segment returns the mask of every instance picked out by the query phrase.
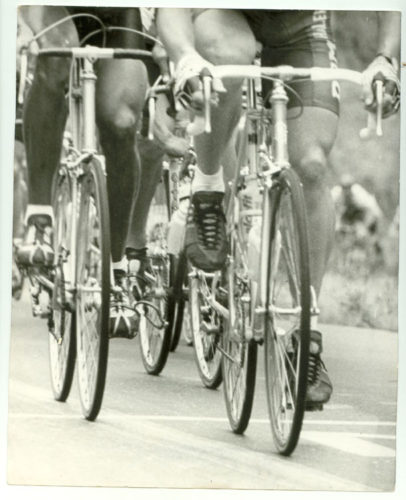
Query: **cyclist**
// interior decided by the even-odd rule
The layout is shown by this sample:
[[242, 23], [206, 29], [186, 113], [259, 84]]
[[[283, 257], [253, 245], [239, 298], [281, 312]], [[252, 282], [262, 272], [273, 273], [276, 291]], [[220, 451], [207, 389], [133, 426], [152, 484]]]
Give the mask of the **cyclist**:
[[[97, 63], [98, 78], [96, 91], [97, 121], [100, 140], [106, 160], [110, 216], [113, 267], [118, 282], [125, 272], [136, 272], [141, 282], [147, 265], [145, 226], [149, 206], [161, 168], [163, 151], [161, 147], [149, 144], [139, 133], [148, 82], [148, 76], [144, 63], [132, 60], [102, 60]], [[51, 201], [52, 177], [59, 160], [67, 110], [65, 94], [69, 79], [70, 62], [63, 58], [38, 58], [34, 78], [25, 103], [24, 116], [24, 133], [29, 175], [29, 203], [25, 216], [26, 230], [25, 240], [18, 250], [18, 260], [21, 265], [53, 265], [54, 254], [51, 242], [51, 231], [53, 216]], [[132, 8], [114, 8], [39, 6], [22, 6], [19, 10], [26, 23], [35, 35], [57, 22], [57, 27], [45, 32], [37, 40], [39, 47], [77, 47], [81, 39], [100, 27], [100, 23], [88, 17], [70, 18], [58, 24], [63, 19], [70, 15], [85, 14], [96, 16], [108, 27], [117, 26], [142, 30], [142, 21], [140, 9]], [[127, 31], [112, 31], [106, 33], [106, 47], [145, 48], [143, 38]], [[160, 122], [159, 134], [161, 138], [159, 144], [173, 153], [181, 154], [187, 145], [170, 134], [163, 121]], [[118, 322], [114, 321], [112, 336], [134, 336], [136, 314], [120, 324], [124, 331], [118, 331]], [[86, 42], [95, 45], [102, 45], [102, 35], [100, 34]], [[140, 176], [140, 153], [143, 160], [143, 168]], [[156, 68], [148, 67], [149, 71], [157, 76]], [[128, 269], [125, 261], [124, 254], [128, 260]]]
[[379, 230], [379, 226], [382, 220], [383, 215], [375, 196], [370, 193], [358, 183], [354, 179], [350, 174], [346, 174], [341, 177], [339, 185], [334, 186], [331, 192], [336, 210], [336, 231], [345, 232], [349, 228], [354, 230], [357, 241], [362, 242], [369, 236], [376, 237]]
[[[195, 82], [203, 67], [210, 69], [212, 64], [251, 64], [255, 56], [258, 42], [263, 45], [262, 60], [263, 65], [278, 65], [335, 67], [337, 63], [330, 25], [330, 14], [326, 11], [284, 11], [208, 9], [174, 9], [160, 8], [156, 14], [158, 33], [176, 67], [176, 89], [183, 99], [185, 94], [194, 109], [201, 107], [201, 92]], [[292, 83], [298, 95], [290, 94], [289, 104], [291, 116], [297, 116], [301, 100], [303, 111], [297, 119], [290, 121], [289, 152], [292, 165], [300, 176], [305, 194], [309, 224], [310, 260], [312, 283], [318, 295], [332, 245], [334, 232], [334, 209], [326, 179], [328, 155], [333, 145], [337, 129], [339, 106], [339, 84], [306, 82]], [[193, 179], [191, 204], [186, 227], [185, 243], [188, 257], [195, 266], [208, 271], [219, 269], [224, 265], [227, 252], [225, 217], [223, 207], [224, 185], [220, 161], [222, 152], [229, 141], [240, 114], [241, 84], [234, 82], [224, 82], [224, 89], [218, 88], [218, 105], [212, 109], [212, 134], [197, 135], [195, 142], [199, 165]], [[397, 108], [399, 87], [394, 59], [399, 52], [400, 29], [399, 16], [394, 13], [378, 13], [379, 25], [379, 38], [376, 56], [365, 72], [365, 104], [373, 108], [372, 80], [380, 73], [384, 76], [388, 93], [385, 98], [385, 116]], [[309, 409], [327, 402], [332, 394], [332, 385], [320, 356], [322, 349], [322, 337], [319, 331], [311, 331], [311, 352], [317, 367], [309, 381], [307, 399]], [[263, 89], [266, 96], [267, 85]]]

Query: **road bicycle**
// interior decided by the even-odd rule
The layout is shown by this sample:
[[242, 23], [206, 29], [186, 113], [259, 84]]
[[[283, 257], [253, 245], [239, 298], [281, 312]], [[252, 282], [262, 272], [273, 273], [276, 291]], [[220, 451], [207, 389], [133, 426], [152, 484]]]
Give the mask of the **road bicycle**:
[[[308, 375], [313, 368], [309, 360], [309, 348], [311, 324], [316, 321], [319, 312], [315, 294], [310, 282], [308, 241], [306, 212], [302, 186], [296, 173], [290, 166], [287, 147], [288, 127], [287, 118], [288, 82], [294, 79], [320, 81], [346, 80], [360, 85], [361, 73], [342, 69], [242, 66], [215, 66], [201, 75], [204, 99], [204, 117], [202, 132], [211, 133], [210, 110], [212, 78], [247, 79], [246, 103], [238, 127], [238, 158], [235, 176], [226, 193], [227, 232], [229, 240], [229, 253], [225, 270], [214, 273], [192, 270], [190, 300], [192, 321], [215, 353], [221, 357], [225, 403], [231, 428], [237, 434], [244, 433], [249, 422], [254, 396], [258, 345], [264, 344], [265, 382], [270, 423], [276, 449], [283, 455], [290, 455], [297, 445], [306, 408], [306, 394]], [[273, 85], [270, 95], [270, 109], [263, 105], [257, 91], [258, 83], [261, 78], [270, 80]], [[381, 110], [382, 92], [377, 95], [378, 103], [377, 120], [370, 118], [368, 128], [362, 130], [362, 137], [370, 136], [375, 126], [377, 134], [381, 135]], [[206, 364], [214, 358], [206, 353]]]
[[31, 283], [31, 297], [34, 316], [40, 316], [48, 319], [51, 382], [55, 399], [64, 402], [70, 393], [76, 358], [79, 393], [83, 415], [89, 420], [95, 420], [101, 407], [105, 384], [108, 358], [110, 297], [114, 300], [118, 292], [111, 274], [110, 229], [106, 181], [105, 158], [100, 152], [97, 136], [95, 102], [96, 76], [94, 65], [99, 59], [126, 58], [147, 60], [151, 57], [150, 52], [141, 50], [100, 48], [89, 46], [76, 48], [49, 48], [40, 50], [37, 57], [70, 57], [72, 61], [68, 98], [69, 114], [63, 141], [61, 160], [53, 181], [52, 202], [54, 212], [53, 243], [55, 255], [54, 266], [50, 269], [28, 268], [27, 273]]

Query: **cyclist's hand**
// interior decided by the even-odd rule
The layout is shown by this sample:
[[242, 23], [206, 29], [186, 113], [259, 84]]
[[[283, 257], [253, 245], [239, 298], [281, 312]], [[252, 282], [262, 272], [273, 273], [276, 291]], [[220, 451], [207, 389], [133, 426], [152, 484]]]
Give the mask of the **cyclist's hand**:
[[[184, 56], [177, 65], [175, 75], [175, 89], [174, 87], [175, 96], [180, 104], [185, 107], [189, 107], [198, 112], [202, 111], [204, 105], [202, 83], [200, 77], [202, 70], [206, 69], [210, 72], [214, 66], [203, 58], [197, 52]], [[213, 78], [212, 83], [212, 90], [214, 91], [212, 95], [212, 104], [216, 105], [218, 101], [218, 93], [223, 93], [226, 91], [220, 79]]]
[[374, 82], [377, 80], [383, 80], [384, 84], [384, 90], [382, 116], [385, 118], [396, 112], [398, 110], [400, 103], [400, 84], [398, 76], [398, 68], [395, 60], [391, 63], [387, 58], [381, 55], [378, 55], [363, 73], [363, 98], [367, 109], [373, 111], [376, 107], [376, 102], [374, 94]]

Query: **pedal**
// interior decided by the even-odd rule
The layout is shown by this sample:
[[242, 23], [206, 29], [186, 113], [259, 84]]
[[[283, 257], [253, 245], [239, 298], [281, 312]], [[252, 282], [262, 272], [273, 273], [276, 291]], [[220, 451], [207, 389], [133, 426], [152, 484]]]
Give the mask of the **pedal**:
[[133, 339], [137, 335], [138, 331], [138, 315], [134, 313], [133, 317], [129, 317], [124, 315], [120, 310], [117, 317], [110, 317], [110, 321], [109, 338], [120, 338]]
[[210, 324], [205, 321], [202, 321], [200, 324], [200, 328], [205, 334], [210, 335], [215, 335], [220, 333], [220, 330], [219, 326]]

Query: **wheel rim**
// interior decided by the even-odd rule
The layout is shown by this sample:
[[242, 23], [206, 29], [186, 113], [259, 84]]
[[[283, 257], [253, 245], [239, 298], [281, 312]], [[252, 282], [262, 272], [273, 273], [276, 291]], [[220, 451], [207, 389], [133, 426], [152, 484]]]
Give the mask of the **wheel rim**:
[[78, 379], [82, 404], [86, 411], [90, 410], [94, 400], [99, 368], [100, 338], [102, 323], [102, 252], [100, 224], [96, 199], [94, 189], [91, 189], [82, 205], [78, 243], [78, 281], [77, 292], [78, 344]]
[[243, 432], [248, 424], [251, 410], [255, 385], [256, 351], [255, 352], [255, 360], [251, 359], [252, 366], [248, 366], [250, 349], [256, 349], [256, 345], [249, 346], [248, 333], [252, 331], [250, 323], [251, 317], [251, 303], [252, 297], [248, 275], [247, 254], [242, 250], [243, 246], [239, 243], [241, 237], [246, 242], [247, 230], [243, 232], [233, 232], [231, 241], [232, 255], [229, 260], [228, 267], [229, 310], [230, 314], [224, 341], [225, 354], [223, 360], [224, 394], [231, 426], [235, 432]]
[[292, 427], [297, 414], [297, 397], [299, 382], [298, 374], [300, 363], [301, 341], [300, 337], [301, 321], [301, 288], [298, 243], [295, 236], [291, 194], [287, 189], [281, 193], [280, 206], [275, 219], [275, 231], [271, 249], [269, 305], [269, 336], [266, 340], [266, 368], [269, 378], [272, 382], [268, 394], [268, 401], [271, 417], [272, 429], [278, 445], [282, 447], [286, 446], [290, 438]]
[[[221, 360], [221, 352], [217, 347], [222, 331], [220, 319], [213, 309], [209, 305], [206, 298], [209, 290], [206, 280], [203, 276], [202, 278], [191, 278], [190, 317], [196, 361], [204, 383], [211, 384], [219, 375]], [[209, 327], [217, 330], [217, 333], [209, 334], [202, 330], [203, 322], [209, 325]]]
[[170, 285], [170, 258], [167, 247], [167, 236], [169, 219], [165, 193], [163, 184], [159, 184], [149, 213], [147, 229], [152, 278], [151, 283], [146, 284], [146, 289], [143, 294], [144, 300], [152, 304], [152, 307], [147, 304], [139, 308], [140, 318], [139, 328], [141, 352], [145, 367], [150, 372], [161, 371], [166, 360], [167, 351], [170, 346], [170, 334], [163, 323], [167, 319], [168, 297], [168, 292]]
[[[69, 255], [71, 229], [70, 225], [72, 205], [70, 194], [69, 181], [67, 177], [62, 177], [60, 182], [54, 203], [55, 211], [54, 239], [55, 267], [54, 287], [52, 297], [52, 314], [53, 332], [49, 332], [49, 347], [51, 382], [55, 398], [59, 400], [66, 398], [69, 391], [73, 371], [74, 357], [73, 346], [74, 338], [72, 331], [72, 315], [64, 305], [66, 301], [66, 290], [70, 288], [71, 279]], [[69, 370], [72, 370], [72, 374], [68, 374]]]
[[151, 293], [146, 296], [146, 300], [152, 303], [153, 307], [145, 305], [140, 309], [140, 338], [142, 353], [145, 361], [152, 369], [159, 362], [165, 339], [165, 329], [161, 322], [166, 318], [167, 300], [167, 296], [169, 285], [169, 258], [163, 257], [161, 258], [152, 260], [152, 268], [154, 280], [154, 285]]

